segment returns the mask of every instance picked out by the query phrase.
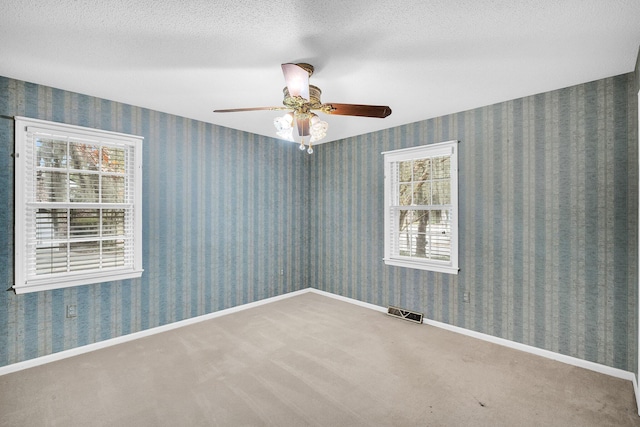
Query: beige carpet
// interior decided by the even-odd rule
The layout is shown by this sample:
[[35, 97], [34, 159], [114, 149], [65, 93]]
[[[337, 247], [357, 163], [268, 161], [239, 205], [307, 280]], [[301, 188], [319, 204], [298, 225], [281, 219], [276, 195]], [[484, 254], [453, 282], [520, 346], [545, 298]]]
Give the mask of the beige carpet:
[[632, 383], [424, 325], [418, 325], [317, 294], [309, 293], [109, 348], [0, 377], [0, 426], [68, 426], [103, 425], [126, 426], [481, 426], [639, 426]]

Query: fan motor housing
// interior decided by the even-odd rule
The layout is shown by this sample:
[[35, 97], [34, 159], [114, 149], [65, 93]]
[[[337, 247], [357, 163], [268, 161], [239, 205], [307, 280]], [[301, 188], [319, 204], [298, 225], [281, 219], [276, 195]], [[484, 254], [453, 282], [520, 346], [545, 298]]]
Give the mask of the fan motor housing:
[[306, 63], [297, 63], [294, 65], [296, 65], [301, 68], [308, 72], [309, 77], [311, 77], [312, 76], [314, 72], [314, 68], [313, 65]]
[[284, 96], [283, 105], [294, 110], [305, 109], [305, 108], [309, 110], [314, 109], [320, 109], [322, 105], [320, 98], [321, 98], [321, 90], [317, 86], [309, 85], [309, 102], [303, 98], [299, 97], [294, 97], [290, 96], [288, 88], [284, 86], [283, 92]]

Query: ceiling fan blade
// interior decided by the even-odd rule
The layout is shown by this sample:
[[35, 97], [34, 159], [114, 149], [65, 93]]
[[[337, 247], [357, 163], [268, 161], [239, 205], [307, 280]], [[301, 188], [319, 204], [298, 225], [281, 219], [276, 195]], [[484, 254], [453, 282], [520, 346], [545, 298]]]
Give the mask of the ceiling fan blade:
[[228, 109], [224, 109], [214, 110], [213, 112], [221, 113], [230, 112], [241, 112], [252, 111], [273, 110], [286, 110], [290, 108], [284, 107], [251, 107], [249, 108], [242, 108]]
[[310, 119], [297, 117], [296, 120], [297, 127], [299, 135], [300, 136], [304, 137], [305, 136], [309, 136], [310, 134], [310, 127], [309, 120]]
[[309, 101], [309, 72], [303, 68], [295, 64], [288, 63], [281, 65], [285, 80], [290, 96], [299, 96]]
[[389, 106], [381, 106], [367, 105], [351, 104], [329, 103], [324, 103], [332, 108], [327, 110], [327, 114], [339, 115], [358, 116], [367, 117], [384, 118], [390, 115], [392, 111]]

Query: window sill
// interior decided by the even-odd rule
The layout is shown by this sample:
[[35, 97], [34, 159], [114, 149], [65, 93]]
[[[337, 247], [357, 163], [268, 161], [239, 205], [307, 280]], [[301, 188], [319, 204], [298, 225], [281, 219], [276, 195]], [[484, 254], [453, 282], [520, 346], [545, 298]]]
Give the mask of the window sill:
[[123, 280], [137, 278], [141, 277], [144, 270], [137, 270], [129, 269], [125, 270], [106, 271], [98, 274], [82, 274], [75, 276], [65, 275], [64, 277], [39, 279], [31, 280], [20, 286], [14, 284], [13, 288], [16, 294], [22, 294], [34, 292], [58, 289], [77, 286], [91, 284]]
[[389, 258], [383, 258], [386, 265], [417, 269], [451, 274], [458, 274], [459, 270], [458, 268], [449, 265], [417, 261], [405, 259]]

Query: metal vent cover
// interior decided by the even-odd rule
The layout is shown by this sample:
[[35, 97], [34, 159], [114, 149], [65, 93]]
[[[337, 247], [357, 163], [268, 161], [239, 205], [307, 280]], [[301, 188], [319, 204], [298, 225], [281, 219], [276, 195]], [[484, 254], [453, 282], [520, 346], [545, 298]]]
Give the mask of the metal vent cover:
[[391, 306], [389, 306], [387, 314], [391, 316], [396, 317], [417, 323], [423, 323], [423, 314]]

